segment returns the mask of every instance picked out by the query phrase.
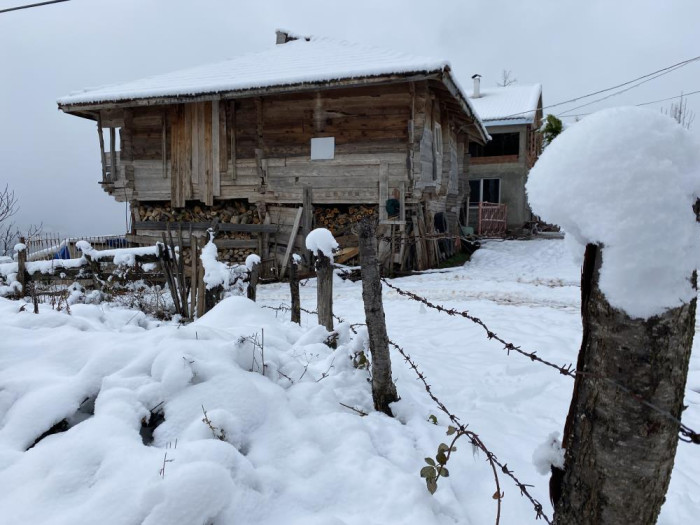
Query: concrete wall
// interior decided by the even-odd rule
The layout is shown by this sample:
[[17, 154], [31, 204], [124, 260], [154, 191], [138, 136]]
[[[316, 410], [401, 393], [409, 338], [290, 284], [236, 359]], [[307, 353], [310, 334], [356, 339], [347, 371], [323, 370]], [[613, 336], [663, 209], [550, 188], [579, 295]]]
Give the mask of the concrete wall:
[[527, 166], [527, 125], [487, 127], [488, 133], [520, 133], [520, 144], [517, 162], [512, 162], [479, 164], [477, 159], [472, 158], [469, 167], [469, 180], [475, 180], [486, 178], [501, 178], [501, 202], [508, 205], [507, 226], [508, 230], [521, 228], [523, 224], [531, 219], [531, 211], [526, 199], [525, 186], [529, 170]]

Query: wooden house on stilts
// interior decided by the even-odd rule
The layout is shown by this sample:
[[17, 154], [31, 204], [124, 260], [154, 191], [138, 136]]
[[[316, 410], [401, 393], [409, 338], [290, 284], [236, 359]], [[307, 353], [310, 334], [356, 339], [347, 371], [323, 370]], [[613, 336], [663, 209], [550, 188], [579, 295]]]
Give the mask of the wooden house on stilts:
[[132, 228], [128, 239], [136, 243], [152, 244], [167, 226], [182, 229], [185, 241], [215, 223], [219, 233], [216, 241], [224, 258], [241, 261], [249, 252], [259, 252], [269, 269], [279, 268], [290, 251], [303, 252], [303, 235], [315, 226], [329, 227], [350, 256], [358, 238], [352, 234], [352, 222], [369, 214], [377, 214], [388, 242], [382, 244], [385, 264], [418, 269], [432, 267], [453, 250], [449, 244], [430, 239], [432, 232], [458, 233], [458, 219], [468, 205], [468, 143], [484, 144], [489, 136], [445, 61], [422, 58], [326, 38], [300, 37], [279, 30], [275, 47], [222, 62], [117, 85], [74, 93], [57, 101], [62, 111], [97, 122], [102, 160], [102, 187], [117, 200], [131, 204]]

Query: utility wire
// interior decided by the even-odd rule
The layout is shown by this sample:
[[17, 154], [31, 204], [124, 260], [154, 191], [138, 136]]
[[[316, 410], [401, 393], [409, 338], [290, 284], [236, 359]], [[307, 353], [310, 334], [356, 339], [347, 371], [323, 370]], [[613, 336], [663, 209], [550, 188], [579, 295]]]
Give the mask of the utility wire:
[[[695, 57], [649, 73], [617, 85], [580, 96], [568, 100], [545, 106], [541, 109], [548, 109], [571, 103], [620, 88], [651, 77], [657, 78], [696, 61], [700, 60], [700, 56]], [[500, 117], [500, 119], [505, 119], [527, 114], [532, 113], [532, 110], [528, 110]]]
[[643, 84], [651, 81], [657, 78], [667, 74], [678, 69], [684, 66], [679, 66], [674, 68], [658, 74], [648, 78], [630, 86], [615, 92], [594, 100], [564, 111], [561, 115], [564, 115], [569, 112], [585, 107], [592, 105], [615, 96], [619, 95], [637, 87]]
[[[635, 106], [642, 106], [679, 99], [700, 93], [700, 90], [699, 90], [688, 93], [683, 93], [682, 95], [671, 97], [635, 104]], [[571, 115], [567, 115], [561, 114], [557, 116], [572, 118], [575, 117], [590, 115], [591, 111], [586, 113], [580, 113]]]
[[48, 1], [32, 4], [21, 6], [10, 8], [0, 10], [0, 14], [8, 12], [13, 11], [31, 8], [41, 6], [52, 4], [70, 1], [68, 0], [51, 0]]

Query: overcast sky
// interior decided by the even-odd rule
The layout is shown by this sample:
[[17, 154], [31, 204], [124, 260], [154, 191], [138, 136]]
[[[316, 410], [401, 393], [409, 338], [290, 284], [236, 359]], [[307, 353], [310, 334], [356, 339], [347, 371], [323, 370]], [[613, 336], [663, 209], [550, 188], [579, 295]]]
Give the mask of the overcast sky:
[[[700, 2], [696, 0], [442, 0], [436, 1], [392, 0], [313, 1], [271, 0], [257, 2], [225, 0], [73, 0], [65, 3], [0, 14], [0, 187], [9, 184], [19, 198], [21, 209], [16, 218], [19, 224], [44, 223], [44, 230], [67, 234], [123, 233], [125, 226], [125, 207], [114, 202], [97, 184], [101, 177], [98, 140], [94, 122], [59, 113], [54, 100], [74, 90], [125, 81], [231, 57], [273, 45], [275, 28], [286, 28], [298, 33], [331, 36], [449, 60], [455, 75], [467, 89], [472, 73], [482, 73], [482, 86], [495, 86], [505, 68], [522, 84], [542, 83], [545, 106], [621, 83], [700, 54]], [[572, 113], [583, 113], [612, 106], [637, 104], [700, 90], [700, 61], [622, 94]], [[700, 94], [688, 98], [688, 107], [698, 115], [691, 131], [700, 138]], [[1, 9], [39, 0], [0, 0]], [[656, 110], [670, 105], [670, 101], [647, 106]], [[556, 113], [592, 99], [551, 110]]]

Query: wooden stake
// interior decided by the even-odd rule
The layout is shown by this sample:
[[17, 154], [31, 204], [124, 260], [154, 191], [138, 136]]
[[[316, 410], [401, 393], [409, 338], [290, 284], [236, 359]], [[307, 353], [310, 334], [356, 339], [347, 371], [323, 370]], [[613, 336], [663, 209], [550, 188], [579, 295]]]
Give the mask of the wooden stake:
[[325, 255], [319, 250], [316, 255], [317, 291], [317, 301], [318, 323], [326, 328], [329, 332], [333, 330], [333, 317], [332, 304], [333, 282], [333, 270], [330, 258]]
[[259, 277], [260, 267], [260, 263], [254, 263], [249, 271], [249, 282], [247, 290], [247, 298], [253, 301], [256, 301], [256, 289]]
[[298, 324], [301, 324], [301, 314], [300, 297], [299, 282], [297, 272], [297, 265], [293, 256], [289, 262], [290, 274], [290, 282], [289, 280], [291, 297], [291, 321]]

